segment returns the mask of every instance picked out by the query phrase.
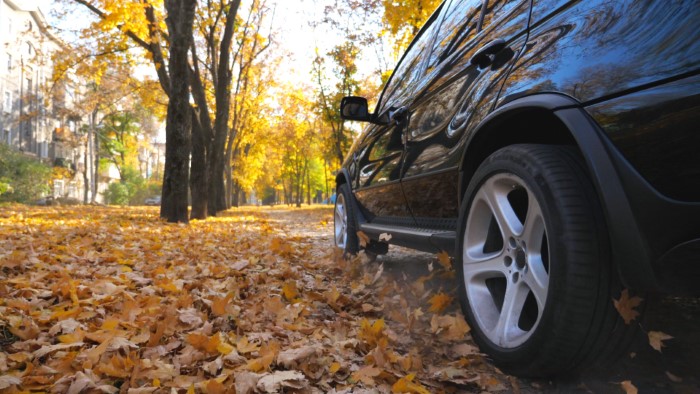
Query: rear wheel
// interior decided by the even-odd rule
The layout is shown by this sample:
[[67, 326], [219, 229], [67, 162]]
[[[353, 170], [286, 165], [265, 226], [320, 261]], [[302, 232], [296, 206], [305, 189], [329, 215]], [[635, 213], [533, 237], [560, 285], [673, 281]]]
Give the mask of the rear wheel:
[[348, 184], [340, 184], [337, 189], [334, 216], [334, 241], [336, 246], [343, 251], [344, 255], [352, 255], [357, 254], [359, 247], [359, 243], [357, 235], [355, 215], [351, 203], [351, 193]]
[[495, 152], [478, 168], [467, 189], [462, 213], [457, 264], [461, 280], [460, 302], [471, 327], [474, 340], [504, 371], [521, 376], [548, 376], [574, 370], [591, 363], [601, 356], [608, 357], [625, 349], [634, 330], [624, 326], [612, 303], [612, 298], [619, 294], [619, 281], [611, 268], [606, 230], [597, 198], [581, 158], [575, 150], [566, 147], [537, 145], [513, 145]]

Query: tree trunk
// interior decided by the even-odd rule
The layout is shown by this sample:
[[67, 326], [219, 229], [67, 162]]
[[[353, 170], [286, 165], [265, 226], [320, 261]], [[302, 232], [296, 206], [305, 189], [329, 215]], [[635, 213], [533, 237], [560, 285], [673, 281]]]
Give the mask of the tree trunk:
[[204, 142], [204, 135], [200, 121], [196, 109], [191, 109], [192, 117], [192, 144], [190, 188], [192, 200], [192, 209], [190, 215], [190, 219], [206, 219], [208, 211], [208, 183], [206, 167], [206, 145]]
[[170, 85], [170, 96], [167, 113], [166, 134], [166, 160], [162, 194], [161, 217], [165, 218], [170, 222], [179, 222], [188, 223], [188, 199], [191, 114], [189, 100], [189, 75], [188, 50], [193, 38], [193, 28], [194, 12], [197, 4], [196, 0], [166, 0], [165, 5], [168, 15], [166, 21], [170, 37], [170, 61], [169, 65]]
[[98, 189], [99, 173], [99, 156], [97, 153], [99, 150], [98, 139], [96, 135], [96, 123], [98, 112], [97, 108], [91, 113], [90, 126], [91, 134], [90, 147], [91, 169], [92, 169], [90, 182], [91, 194], [90, 198], [92, 203], [96, 203]]

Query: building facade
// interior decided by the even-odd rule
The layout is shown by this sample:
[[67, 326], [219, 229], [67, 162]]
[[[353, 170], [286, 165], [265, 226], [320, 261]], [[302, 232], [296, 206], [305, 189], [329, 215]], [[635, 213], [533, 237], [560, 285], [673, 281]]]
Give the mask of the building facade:
[[2, 99], [0, 105], [0, 141], [25, 154], [54, 166], [67, 169], [69, 176], [53, 180], [52, 191], [53, 197], [70, 197], [84, 200], [86, 178], [80, 174], [85, 165], [85, 145], [79, 138], [80, 118], [72, 114], [71, 109], [77, 99], [78, 90], [65, 83], [58, 85], [52, 82], [53, 69], [52, 56], [63, 48], [63, 44], [49, 29], [43, 12], [29, 0], [0, 0], [0, 92]]

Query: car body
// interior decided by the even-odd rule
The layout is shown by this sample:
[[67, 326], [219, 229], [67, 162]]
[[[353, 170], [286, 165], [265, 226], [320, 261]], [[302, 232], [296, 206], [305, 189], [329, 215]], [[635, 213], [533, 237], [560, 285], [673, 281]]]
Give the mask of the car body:
[[147, 198], [146, 198], [144, 202], [146, 206], [157, 206], [161, 205], [161, 196], [152, 196]]
[[[351, 253], [359, 249], [354, 231], [363, 231], [372, 241], [367, 249], [383, 251], [380, 234], [391, 234], [391, 243], [426, 251], [446, 251], [454, 256], [463, 281], [459, 299], [481, 348], [506, 370], [524, 376], [543, 376], [575, 370], [609, 354], [614, 344], [597, 345], [601, 337], [627, 330], [616, 318], [609, 301], [623, 296], [622, 289], [700, 295], [700, 159], [700, 9], [694, 1], [625, 0], [612, 2], [599, 0], [446, 0], [419, 32], [386, 85], [375, 111], [371, 114], [364, 99], [348, 96], [340, 106], [344, 119], [370, 122], [361, 137], [355, 142], [337, 178], [336, 244]], [[546, 283], [538, 296], [537, 277], [524, 286], [525, 308], [536, 299], [534, 325], [524, 330], [512, 322], [514, 334], [501, 327], [505, 309], [512, 285], [536, 270], [529, 259], [536, 258], [544, 269], [541, 279]], [[554, 329], [569, 329], [549, 320], [569, 318], [558, 310], [589, 299], [599, 299], [580, 311], [594, 327], [563, 340], [551, 353], [522, 366], [545, 342], [544, 338]], [[507, 260], [500, 272], [505, 284], [493, 285], [488, 275], [473, 271], [487, 251]], [[523, 234], [532, 225], [531, 237], [541, 250], [532, 253]], [[597, 287], [589, 293], [569, 293], [576, 286]], [[631, 334], [623, 334], [609, 341], [624, 343]], [[584, 281], [575, 278], [579, 267], [585, 267]], [[486, 322], [494, 312], [497, 319], [489, 326]], [[518, 190], [521, 197], [510, 195], [507, 189]], [[492, 287], [503, 286], [500, 297]], [[493, 301], [495, 309], [482, 306]]]

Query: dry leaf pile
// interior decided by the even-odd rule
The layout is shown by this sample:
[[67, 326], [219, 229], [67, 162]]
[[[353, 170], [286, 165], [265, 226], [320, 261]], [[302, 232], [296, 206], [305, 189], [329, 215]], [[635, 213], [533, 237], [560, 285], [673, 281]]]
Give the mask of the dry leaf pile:
[[469, 327], [455, 308], [453, 289], [432, 288], [433, 279], [454, 275], [444, 255], [429, 275], [412, 281], [393, 280], [383, 273], [380, 265], [359, 258], [347, 262], [332, 252], [331, 242], [332, 210], [308, 209], [275, 216], [255, 208], [237, 210], [186, 226], [163, 223], [154, 208], [45, 207], [4, 206], [0, 211], [0, 392], [46, 391], [60, 393], [98, 392], [102, 393], [205, 392], [209, 393], [298, 392], [402, 392], [415, 393], [502, 390], [513, 384], [487, 364], [468, 338]]

